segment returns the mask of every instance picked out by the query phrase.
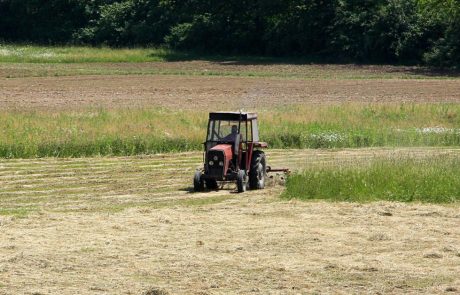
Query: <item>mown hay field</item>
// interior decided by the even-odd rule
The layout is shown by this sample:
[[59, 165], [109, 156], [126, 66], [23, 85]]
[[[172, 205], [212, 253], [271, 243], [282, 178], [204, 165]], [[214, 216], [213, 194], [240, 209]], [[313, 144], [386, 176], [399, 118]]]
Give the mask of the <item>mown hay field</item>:
[[[144, 294], [149, 291], [163, 291], [167, 294], [223, 294], [270, 293], [280, 294], [315, 293], [359, 293], [363, 292], [432, 294], [458, 289], [460, 250], [458, 246], [460, 217], [458, 203], [445, 205], [387, 202], [337, 202], [282, 200], [280, 195], [284, 189], [280, 175], [275, 175], [265, 190], [238, 194], [231, 184], [218, 192], [191, 193], [191, 175], [202, 157], [199, 152], [138, 157], [60, 159], [56, 158], [2, 160], [0, 167], [1, 192], [0, 239], [1, 294], [62, 294], [85, 293]], [[340, 164], [344, 166], [363, 165], [376, 158], [409, 157], [422, 161], [434, 156], [445, 157], [459, 156], [460, 149], [366, 149], [333, 151], [323, 150], [270, 150], [267, 157], [272, 165], [286, 165], [295, 171], [315, 166], [326, 167]]]

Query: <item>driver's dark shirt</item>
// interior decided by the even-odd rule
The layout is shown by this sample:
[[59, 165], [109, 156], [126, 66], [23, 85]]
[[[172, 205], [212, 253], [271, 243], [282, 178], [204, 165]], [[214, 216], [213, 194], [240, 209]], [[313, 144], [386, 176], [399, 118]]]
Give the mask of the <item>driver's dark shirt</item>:
[[236, 139], [237, 134], [236, 133], [232, 133], [228, 135], [223, 138], [222, 137], [222, 141], [228, 141], [232, 142], [236, 140]]

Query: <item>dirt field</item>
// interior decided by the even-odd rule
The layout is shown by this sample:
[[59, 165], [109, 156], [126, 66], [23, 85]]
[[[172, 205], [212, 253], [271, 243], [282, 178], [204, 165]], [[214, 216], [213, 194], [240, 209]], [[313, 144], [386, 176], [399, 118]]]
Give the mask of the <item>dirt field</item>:
[[[157, 69], [158, 64], [131, 64], [120, 66], [119, 71], [127, 70], [128, 75], [79, 75], [78, 65], [66, 65], [69, 69], [61, 69], [62, 65], [48, 65], [44, 74], [38, 70], [38, 74], [48, 75], [46, 71], [64, 71], [68, 76], [29, 77], [34, 73], [24, 72], [25, 78], [5, 78], [20, 76], [21, 71], [26, 71], [21, 66], [0, 65], [0, 109], [46, 109], [50, 108], [69, 109], [100, 106], [105, 107], [127, 107], [160, 106], [187, 109], [200, 109], [213, 105], [220, 109], [260, 109], [293, 104], [319, 104], [353, 102], [460, 102], [460, 80], [452, 78], [446, 79], [432, 79], [427, 75], [417, 76], [419, 79], [410, 79], [409, 69], [393, 67], [355, 67], [295, 65], [230, 65], [188, 62], [190, 63], [159, 63], [164, 65], [162, 74], [151, 75], [148, 70]], [[92, 65], [94, 71], [100, 70], [112, 73], [117, 69], [116, 65]], [[216, 75], [200, 75], [206, 72], [207, 68], [216, 71]], [[83, 69], [89, 70], [87, 65], [80, 65]], [[372, 79], [357, 79], [356, 77], [369, 77]], [[240, 74], [245, 77], [238, 77], [233, 74]], [[44, 66], [30, 65], [31, 68]], [[403, 79], [397, 79], [398, 75], [402, 75]], [[175, 74], [170, 76], [168, 69]], [[270, 77], [263, 77], [268, 73]]]
[[[460, 213], [458, 205], [430, 205], [381, 202], [368, 204], [284, 201], [279, 198], [282, 180], [275, 176], [267, 190], [236, 194], [232, 186], [218, 192], [190, 193], [192, 175], [201, 158], [200, 152], [139, 157], [112, 158], [0, 160], [0, 259], [0, 294], [143, 294], [160, 294], [159, 289], [171, 294], [287, 294], [336, 293], [409, 294], [458, 293], [460, 289]], [[437, 154], [460, 154], [460, 149], [365, 149], [336, 151], [314, 150], [269, 151], [268, 158], [271, 165], [279, 165], [286, 160], [289, 167], [297, 169], [310, 165], [334, 163], [355, 164], [373, 157], [410, 155], [416, 157]]]
[[150, 62], [136, 63], [49, 63], [44, 64], [36, 63], [0, 63], [0, 78], [13, 78], [55, 76], [104, 75], [154, 75], [168, 74], [194, 76], [236, 76], [269, 77], [299, 78], [308, 79], [373, 79], [377, 78], [404, 79], [433, 79], [446, 78], [455, 79], [460, 77], [460, 72], [444, 71], [435, 71], [431, 69], [411, 66], [372, 65], [338, 64], [320, 64], [246, 61], [220, 61], [193, 60], [187, 61]]

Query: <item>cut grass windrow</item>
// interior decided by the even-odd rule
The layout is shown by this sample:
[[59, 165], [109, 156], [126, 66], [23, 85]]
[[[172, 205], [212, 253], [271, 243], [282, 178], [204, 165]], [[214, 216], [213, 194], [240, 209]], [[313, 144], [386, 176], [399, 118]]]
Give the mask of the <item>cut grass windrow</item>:
[[[103, 157], [70, 159], [66, 158], [18, 159], [0, 159], [0, 215], [8, 215], [25, 216], [31, 212], [43, 210], [48, 211], [62, 210], [92, 212], [142, 206], [155, 206], [160, 202], [177, 202], [177, 205], [186, 204], [182, 200], [192, 199], [192, 203], [200, 203], [195, 199], [212, 197], [209, 193], [191, 194], [193, 172], [202, 162], [200, 151], [191, 153], [168, 154], [134, 157]], [[301, 150], [267, 150], [267, 159], [270, 166], [277, 167], [288, 167], [293, 171], [302, 171], [307, 168], [320, 167], [330, 167], [358, 165], [368, 165], [373, 159], [384, 157], [402, 159], [408, 158], [421, 160], [436, 157], [459, 157], [460, 149], [444, 148], [389, 148], [387, 149]], [[274, 189], [279, 193], [281, 187], [274, 185], [278, 176], [271, 174], [276, 180], [270, 180], [265, 191], [251, 191], [247, 194], [269, 194]], [[235, 197], [238, 195], [225, 190], [211, 195]], [[162, 161], [164, 166], [152, 164]], [[234, 185], [227, 185], [230, 190], [234, 190]]]

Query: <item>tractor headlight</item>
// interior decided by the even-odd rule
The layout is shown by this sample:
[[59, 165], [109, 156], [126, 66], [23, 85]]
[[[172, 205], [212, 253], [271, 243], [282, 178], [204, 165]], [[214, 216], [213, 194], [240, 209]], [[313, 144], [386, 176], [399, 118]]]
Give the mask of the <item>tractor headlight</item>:
[[223, 161], [219, 161], [219, 166], [223, 166]]
[[211, 162], [210, 160], [208, 164], [211, 166], [215, 165], [214, 164], [214, 163], [211, 159]]
[[218, 160], [218, 156], [216, 154], [213, 158], [214, 161], [217, 161]]

